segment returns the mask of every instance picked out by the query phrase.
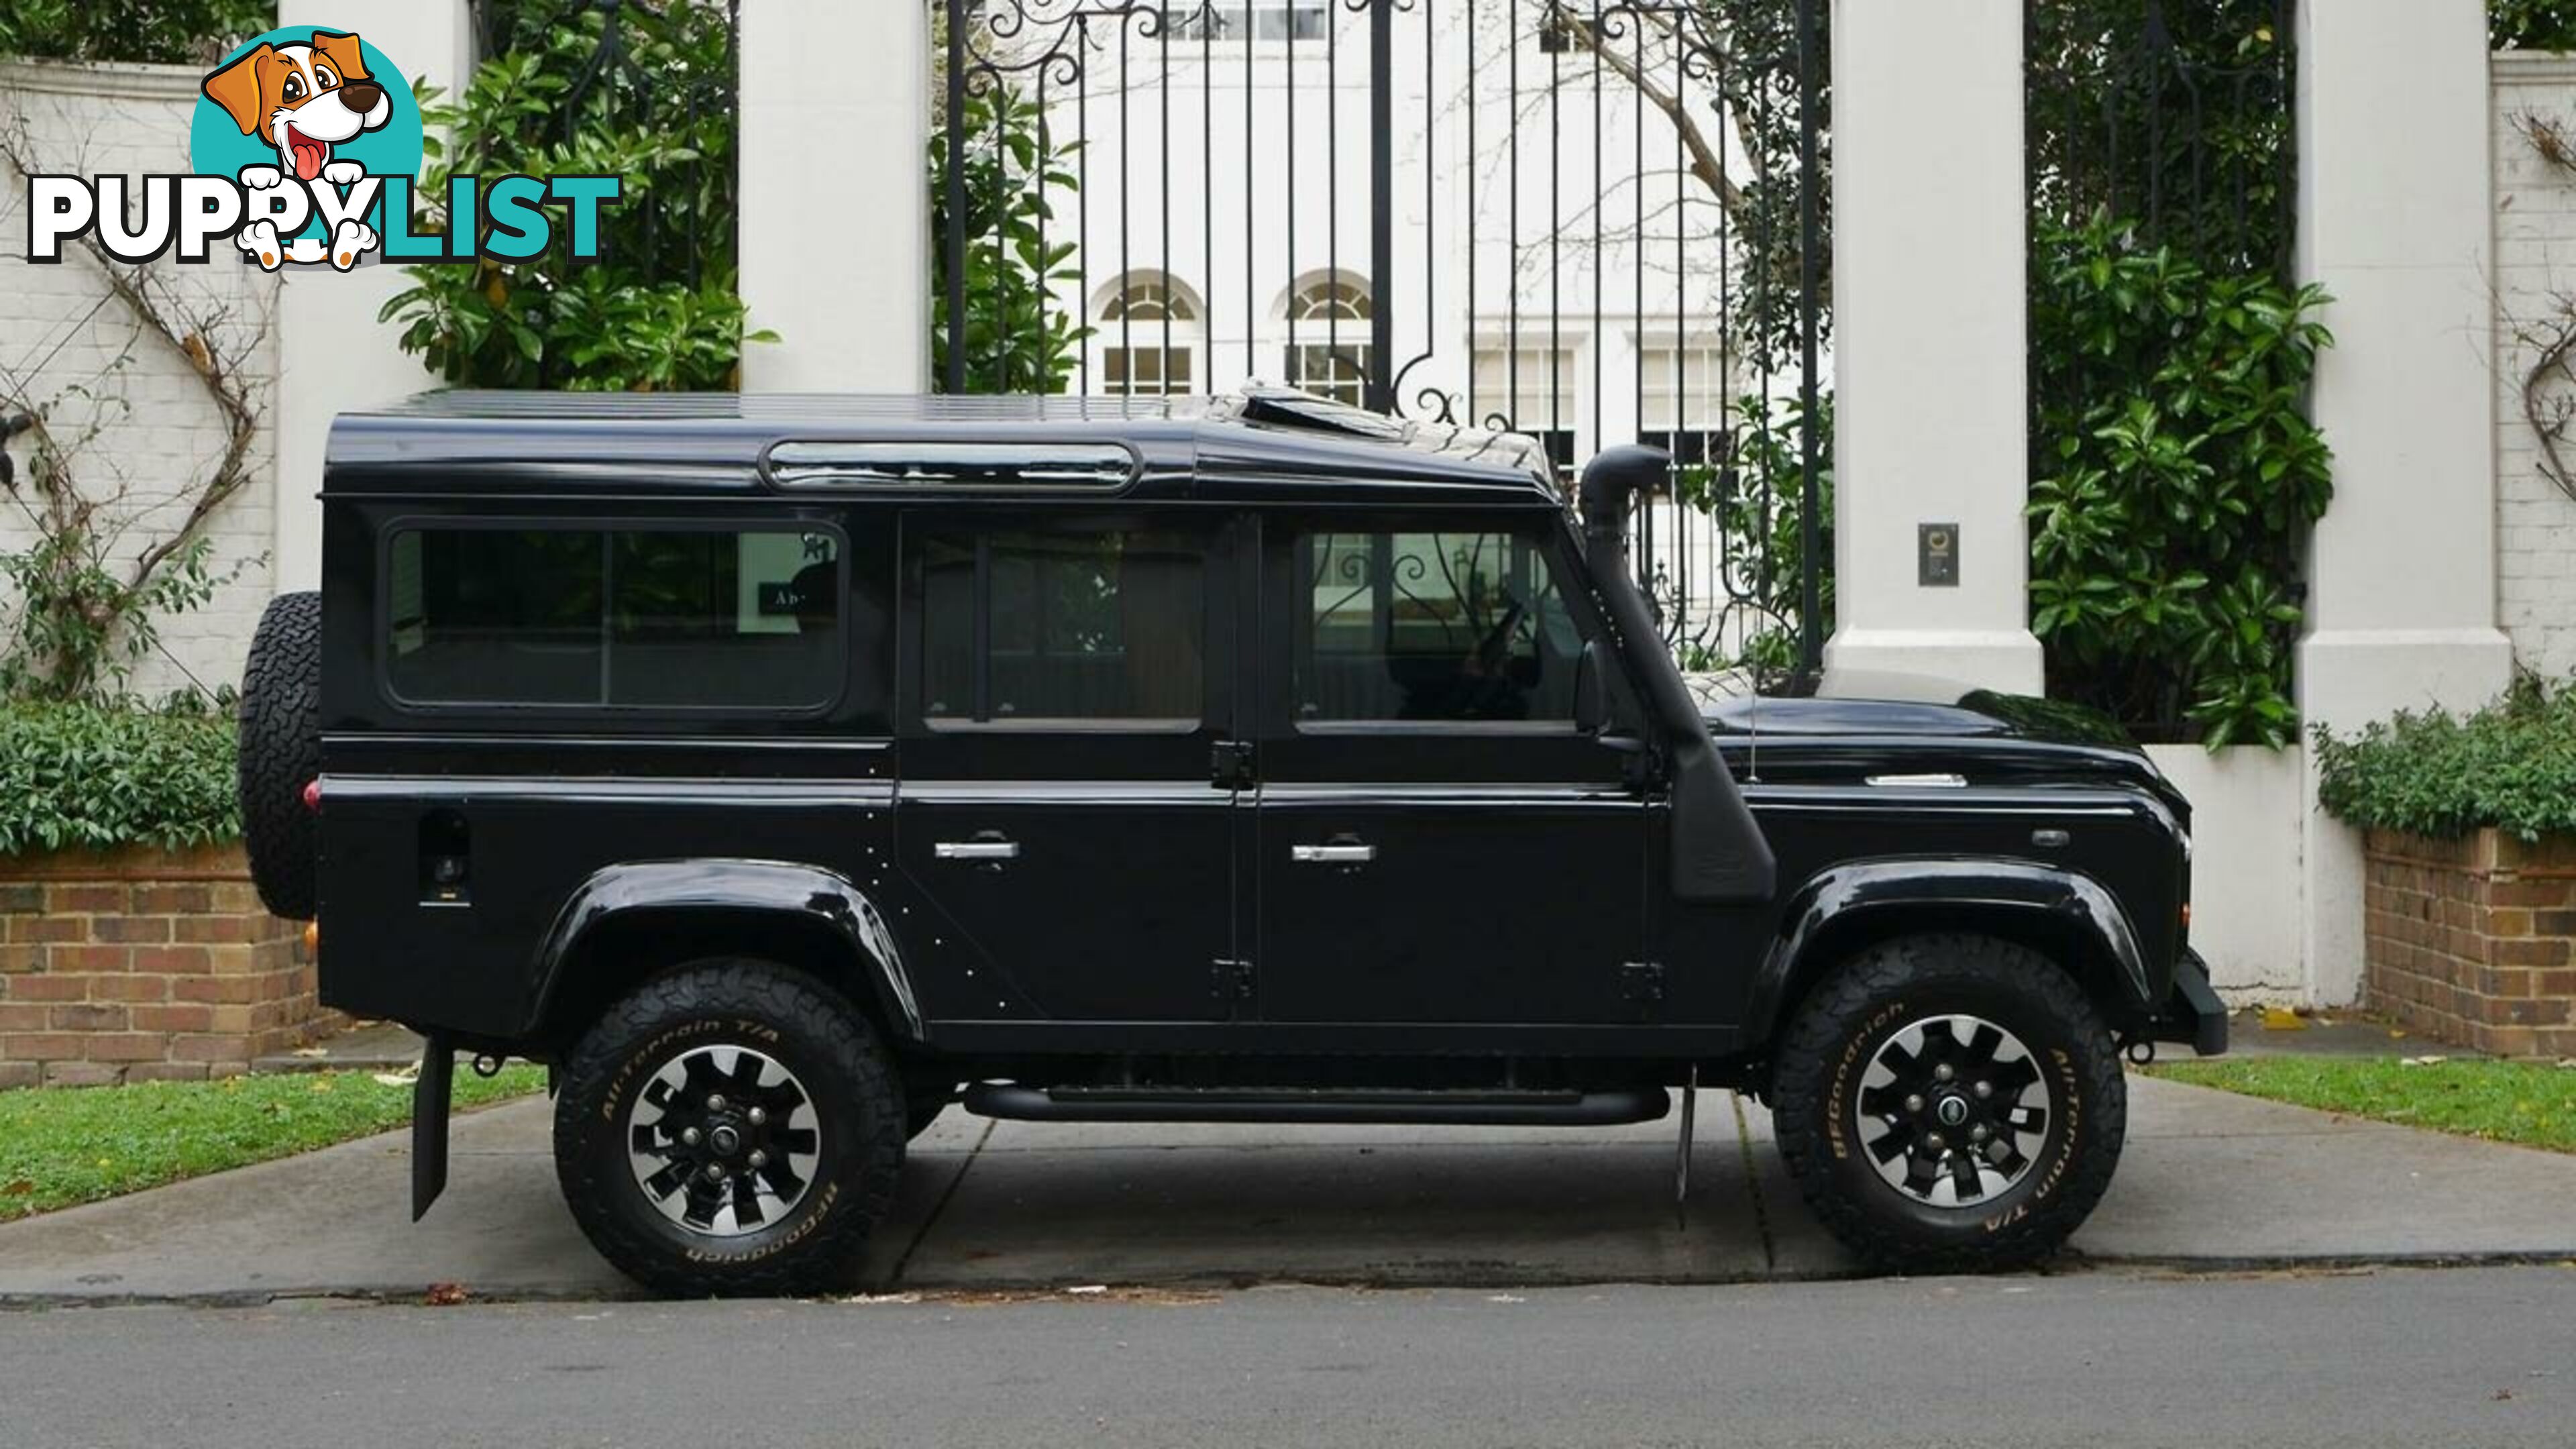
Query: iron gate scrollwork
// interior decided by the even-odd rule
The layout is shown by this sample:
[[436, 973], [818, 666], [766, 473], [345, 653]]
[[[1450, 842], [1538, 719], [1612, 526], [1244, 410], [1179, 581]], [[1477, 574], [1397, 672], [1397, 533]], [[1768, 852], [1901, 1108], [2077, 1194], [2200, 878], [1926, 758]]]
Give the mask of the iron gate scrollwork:
[[[1042, 259], [1052, 305], [1080, 326], [1066, 391], [1130, 396], [1223, 391], [1244, 378], [1289, 383], [1388, 413], [1531, 433], [1564, 471], [1603, 446], [1642, 439], [1677, 454], [1673, 489], [1639, 514], [1633, 552], [1675, 647], [1693, 665], [1755, 658], [1811, 677], [1827, 621], [1819, 365], [1830, 309], [1822, 151], [1826, 28], [1815, 0], [943, 0], [941, 385], [962, 392], [981, 374], [967, 293], [978, 228], [1015, 226], [1020, 254]], [[969, 133], [997, 87], [1033, 112], [1040, 134], [1011, 196], [970, 196], [971, 159], [1004, 138]]]

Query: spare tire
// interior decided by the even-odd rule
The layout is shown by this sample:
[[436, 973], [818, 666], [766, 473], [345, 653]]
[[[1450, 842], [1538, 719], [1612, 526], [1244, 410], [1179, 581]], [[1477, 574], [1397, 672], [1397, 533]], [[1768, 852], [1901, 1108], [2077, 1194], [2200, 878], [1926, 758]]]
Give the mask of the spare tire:
[[273, 914], [290, 919], [310, 919], [316, 914], [318, 851], [315, 813], [305, 802], [304, 791], [320, 775], [319, 704], [322, 598], [314, 591], [279, 595], [266, 606], [247, 656], [238, 714], [238, 797], [251, 875], [262, 900]]

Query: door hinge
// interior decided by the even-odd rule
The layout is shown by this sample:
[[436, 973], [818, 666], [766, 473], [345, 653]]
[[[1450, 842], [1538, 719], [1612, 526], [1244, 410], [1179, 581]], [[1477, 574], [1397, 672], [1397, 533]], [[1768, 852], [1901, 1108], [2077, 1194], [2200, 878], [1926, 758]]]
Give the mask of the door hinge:
[[1627, 962], [1621, 966], [1622, 995], [1625, 1001], [1642, 1009], [1655, 1007], [1664, 1003], [1666, 992], [1666, 970], [1660, 962]]
[[1220, 740], [1211, 745], [1211, 782], [1215, 787], [1232, 790], [1249, 789], [1256, 783], [1254, 744], [1250, 741]]
[[1218, 959], [1212, 962], [1212, 995], [1220, 1003], [1231, 1007], [1250, 1002], [1255, 994], [1255, 969], [1252, 962], [1232, 959]]

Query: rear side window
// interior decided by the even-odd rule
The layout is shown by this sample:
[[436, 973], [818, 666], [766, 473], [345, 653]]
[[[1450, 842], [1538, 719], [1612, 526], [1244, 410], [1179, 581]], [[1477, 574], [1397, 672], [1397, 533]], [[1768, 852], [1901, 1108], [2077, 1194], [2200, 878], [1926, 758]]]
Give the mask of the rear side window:
[[391, 692], [412, 703], [801, 710], [826, 706], [840, 696], [847, 660], [842, 614], [845, 595], [837, 542], [830, 534], [791, 530], [422, 528], [403, 529], [390, 540], [386, 656]]
[[924, 636], [922, 714], [931, 727], [1104, 722], [1185, 727], [1202, 717], [1205, 623], [1205, 546], [1193, 536], [1142, 530], [931, 533], [918, 548]]

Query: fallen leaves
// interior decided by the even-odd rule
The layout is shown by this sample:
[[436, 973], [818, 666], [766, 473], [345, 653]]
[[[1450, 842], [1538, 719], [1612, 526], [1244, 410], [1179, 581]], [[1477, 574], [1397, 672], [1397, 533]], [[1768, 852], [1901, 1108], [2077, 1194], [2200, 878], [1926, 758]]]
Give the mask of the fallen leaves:
[[2294, 1010], [2280, 1007], [2264, 1007], [2261, 1014], [2262, 1028], [2267, 1031], [2301, 1031], [2309, 1029], [2309, 1022]]
[[462, 1285], [450, 1282], [433, 1284], [428, 1289], [425, 1296], [425, 1306], [440, 1307], [464, 1305], [470, 1301], [470, 1294]]

